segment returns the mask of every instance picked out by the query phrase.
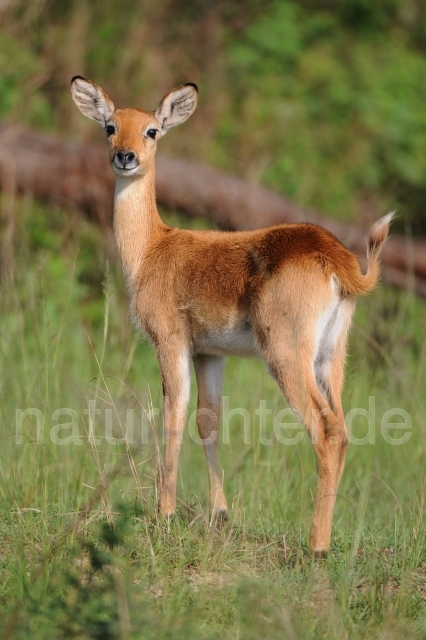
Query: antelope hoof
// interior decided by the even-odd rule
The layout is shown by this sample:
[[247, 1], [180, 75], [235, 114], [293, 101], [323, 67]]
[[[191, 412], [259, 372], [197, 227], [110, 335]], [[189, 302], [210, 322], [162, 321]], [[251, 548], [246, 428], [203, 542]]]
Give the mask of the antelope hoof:
[[222, 509], [214, 511], [211, 515], [211, 520], [210, 518], [211, 524], [212, 524], [219, 528], [225, 524], [228, 520], [228, 514], [227, 510], [223, 509]]
[[158, 514], [162, 517], [168, 521], [170, 521], [174, 516], [176, 512], [176, 508], [177, 507], [169, 505], [165, 504], [161, 504], [161, 501], [159, 501], [158, 506]]
[[318, 550], [318, 549], [313, 551], [315, 561], [316, 560], [318, 560], [327, 558], [328, 554], [328, 550]]

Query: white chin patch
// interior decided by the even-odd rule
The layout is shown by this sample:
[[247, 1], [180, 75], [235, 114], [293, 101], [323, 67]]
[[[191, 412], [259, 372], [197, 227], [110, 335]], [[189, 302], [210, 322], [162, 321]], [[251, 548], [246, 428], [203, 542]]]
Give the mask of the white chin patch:
[[114, 172], [118, 175], [122, 177], [130, 177], [134, 175], [138, 171], [139, 167], [139, 165], [136, 166], [132, 168], [125, 168], [127, 169], [117, 167], [114, 162], [112, 165]]

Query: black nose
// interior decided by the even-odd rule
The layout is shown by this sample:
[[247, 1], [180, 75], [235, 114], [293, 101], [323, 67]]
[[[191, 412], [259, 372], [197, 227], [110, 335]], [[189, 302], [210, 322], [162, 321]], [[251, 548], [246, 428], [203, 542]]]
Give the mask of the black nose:
[[131, 163], [135, 160], [136, 156], [133, 152], [129, 152], [125, 153], [121, 151], [116, 151], [116, 156], [119, 162], [124, 166]]

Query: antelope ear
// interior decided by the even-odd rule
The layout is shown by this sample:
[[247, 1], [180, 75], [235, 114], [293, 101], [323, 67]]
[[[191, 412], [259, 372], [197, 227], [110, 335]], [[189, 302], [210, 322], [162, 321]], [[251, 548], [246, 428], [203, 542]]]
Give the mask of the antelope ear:
[[87, 117], [96, 121], [104, 127], [111, 117], [115, 110], [114, 104], [109, 97], [100, 86], [80, 76], [74, 76], [71, 81], [71, 92], [73, 100], [81, 112]]
[[171, 128], [184, 122], [191, 116], [197, 106], [198, 96], [198, 87], [193, 83], [188, 83], [173, 90], [164, 97], [155, 111], [155, 116], [159, 123], [163, 135]]

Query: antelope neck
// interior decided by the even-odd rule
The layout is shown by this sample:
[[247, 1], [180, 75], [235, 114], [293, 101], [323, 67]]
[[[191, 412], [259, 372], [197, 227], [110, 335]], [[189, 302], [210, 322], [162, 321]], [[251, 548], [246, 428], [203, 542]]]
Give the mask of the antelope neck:
[[124, 177], [117, 176], [114, 201], [114, 233], [117, 247], [123, 266], [125, 274], [131, 285], [137, 274], [143, 258], [151, 242], [167, 228], [160, 218], [157, 210], [155, 192], [155, 168], [150, 168], [144, 176]]

